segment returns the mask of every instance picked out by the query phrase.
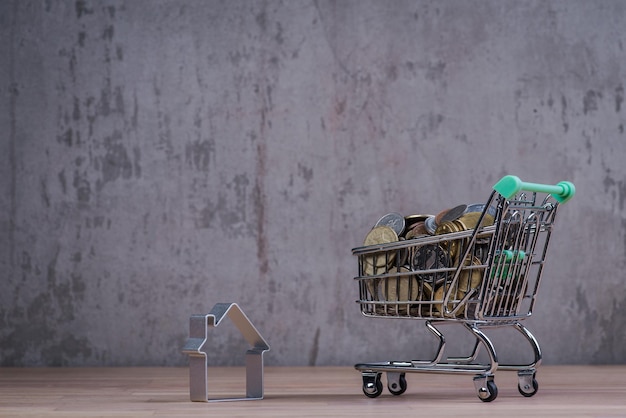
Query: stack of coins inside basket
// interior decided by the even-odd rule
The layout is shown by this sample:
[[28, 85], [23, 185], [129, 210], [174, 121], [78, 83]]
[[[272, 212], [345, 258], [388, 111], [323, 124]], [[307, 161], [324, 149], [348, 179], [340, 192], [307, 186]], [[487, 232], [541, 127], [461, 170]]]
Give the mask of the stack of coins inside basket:
[[[490, 207], [485, 211], [485, 204], [463, 205], [442, 211], [437, 215], [414, 215], [404, 216], [398, 213], [389, 213], [380, 218], [364, 239], [364, 246], [377, 246], [381, 249], [369, 252], [361, 256], [361, 296], [373, 306], [374, 314], [383, 316], [436, 317], [460, 317], [467, 314], [465, 303], [480, 286], [486, 264], [489, 240], [477, 238], [468, 250], [469, 235], [447, 239], [446, 235], [458, 232], [473, 230], [484, 213], [480, 227], [490, 226], [494, 224], [495, 208]], [[390, 243], [401, 243], [396, 246], [384, 246]], [[443, 309], [444, 299], [448, 309]]]

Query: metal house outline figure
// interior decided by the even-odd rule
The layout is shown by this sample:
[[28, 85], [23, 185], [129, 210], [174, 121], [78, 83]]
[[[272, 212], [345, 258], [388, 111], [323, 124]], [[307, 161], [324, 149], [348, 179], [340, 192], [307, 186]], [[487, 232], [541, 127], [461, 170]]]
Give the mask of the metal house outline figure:
[[[236, 303], [216, 303], [209, 314], [195, 314], [190, 317], [190, 330], [189, 337], [182, 351], [189, 356], [190, 397], [191, 401], [204, 402], [263, 399], [263, 353], [271, 348], [246, 315]], [[226, 315], [230, 318], [251, 347], [246, 353], [245, 359], [246, 375], [246, 398], [208, 399], [208, 375], [207, 349], [208, 329], [217, 327]]]

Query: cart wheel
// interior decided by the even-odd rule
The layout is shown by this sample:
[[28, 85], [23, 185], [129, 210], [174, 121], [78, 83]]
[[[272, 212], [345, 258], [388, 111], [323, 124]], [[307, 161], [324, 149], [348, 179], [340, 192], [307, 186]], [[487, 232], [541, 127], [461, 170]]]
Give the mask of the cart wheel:
[[538, 389], [538, 384], [537, 380], [533, 377], [530, 385], [528, 384], [518, 384], [518, 389], [521, 395], [525, 397], [531, 397], [535, 395], [537, 393]]
[[383, 386], [380, 373], [362, 373], [363, 383], [363, 392], [367, 397], [372, 398], [376, 398], [381, 394], [383, 390]]
[[398, 396], [402, 394], [406, 391], [407, 387], [407, 382], [405, 377], [405, 373], [400, 373], [397, 379], [393, 378], [390, 378], [390, 374], [388, 372], [387, 376], [388, 384], [388, 389], [391, 394]]
[[478, 390], [478, 396], [482, 402], [490, 402], [496, 399], [498, 394], [498, 390], [496, 385], [493, 380], [488, 380], [486, 383], [486, 387], [483, 387]]

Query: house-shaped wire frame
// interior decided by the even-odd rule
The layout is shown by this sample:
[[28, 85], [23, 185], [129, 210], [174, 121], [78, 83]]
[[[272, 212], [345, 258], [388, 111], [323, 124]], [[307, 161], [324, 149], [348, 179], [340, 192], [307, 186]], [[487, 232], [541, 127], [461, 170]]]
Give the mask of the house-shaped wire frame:
[[[217, 303], [209, 314], [195, 315], [190, 316], [190, 330], [189, 337], [182, 351], [185, 354], [189, 355], [190, 397], [191, 401], [204, 402], [263, 399], [263, 354], [271, 348], [241, 309], [236, 303]], [[217, 327], [225, 316], [228, 316], [251, 347], [246, 353], [246, 398], [208, 399], [208, 372], [207, 353], [209, 349], [207, 342], [209, 328]]]

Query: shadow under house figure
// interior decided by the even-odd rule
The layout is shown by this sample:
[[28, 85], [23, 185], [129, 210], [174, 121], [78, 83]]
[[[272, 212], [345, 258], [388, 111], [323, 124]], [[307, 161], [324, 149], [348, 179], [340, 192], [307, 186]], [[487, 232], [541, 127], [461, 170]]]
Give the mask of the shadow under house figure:
[[[247, 400], [263, 399], [263, 354], [271, 348], [239, 306], [235, 303], [217, 303], [208, 315], [191, 315], [190, 320], [190, 332], [189, 337], [182, 351], [185, 354], [189, 355], [190, 389], [190, 400], [200, 402]], [[207, 374], [208, 370], [207, 353], [210, 349], [207, 340], [209, 328], [217, 327], [225, 316], [228, 316], [251, 347], [246, 353], [246, 398], [208, 399], [208, 383]]]

